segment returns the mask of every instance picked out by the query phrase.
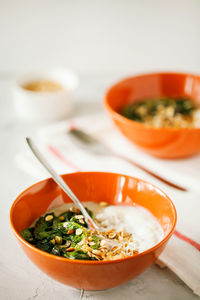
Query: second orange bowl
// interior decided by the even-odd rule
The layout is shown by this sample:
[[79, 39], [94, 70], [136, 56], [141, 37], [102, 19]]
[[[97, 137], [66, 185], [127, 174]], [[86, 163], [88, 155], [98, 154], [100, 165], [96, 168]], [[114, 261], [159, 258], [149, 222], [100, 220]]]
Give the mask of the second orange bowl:
[[200, 128], [154, 128], [126, 118], [119, 113], [127, 103], [136, 101], [151, 97], [161, 97], [165, 96], [170, 97], [188, 97], [200, 105], [200, 76], [190, 74], [176, 73], [150, 73], [142, 75], [130, 77], [119, 82], [111, 87], [106, 94], [105, 99], [105, 106], [111, 118], [117, 127], [122, 133], [126, 137], [132, 142], [150, 154], [162, 158], [181, 158], [191, 156], [200, 152]]

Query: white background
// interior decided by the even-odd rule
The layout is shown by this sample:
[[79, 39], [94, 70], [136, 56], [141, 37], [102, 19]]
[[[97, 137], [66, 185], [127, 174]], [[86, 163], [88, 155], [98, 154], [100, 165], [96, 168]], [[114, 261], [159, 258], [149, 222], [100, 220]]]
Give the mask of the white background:
[[128, 299], [141, 300], [158, 299], [169, 300], [173, 299], [192, 300], [198, 299], [187, 286], [174, 274], [168, 269], [161, 270], [154, 265], [134, 280], [120, 287], [100, 292], [81, 292], [54, 281], [36, 268], [24, 254], [18, 245], [15, 238], [11, 233], [9, 222], [9, 210], [12, 203], [20, 192], [35, 182], [34, 178], [21, 171], [14, 162], [15, 155], [25, 148], [25, 136], [35, 134], [36, 128], [30, 124], [25, 125], [17, 120], [14, 114], [9, 93], [10, 85], [10, 75], [18, 71], [34, 68], [46, 68], [62, 66], [71, 68], [80, 73], [80, 86], [77, 92], [77, 100], [84, 100], [76, 106], [74, 113], [76, 115], [100, 110], [100, 101], [103, 96], [105, 87], [116, 77], [121, 77], [128, 74], [153, 70], [163, 70], [186, 71], [200, 73], [200, 0], [89, 0], [0, 0], [0, 162], [1, 170], [0, 174], [1, 190], [0, 231], [1, 240], [0, 255], [0, 299], [5, 300], [58, 299], [73, 300], [88, 299], [95, 300]]
[[83, 74], [88, 72], [105, 73], [123, 72], [132, 73], [153, 70], [166, 69], [182, 71], [200, 72], [200, 0], [194, 0], [98, 0], [20, 0], [0, 0], [0, 70], [4, 72], [22, 69], [61, 66], [68, 66]]

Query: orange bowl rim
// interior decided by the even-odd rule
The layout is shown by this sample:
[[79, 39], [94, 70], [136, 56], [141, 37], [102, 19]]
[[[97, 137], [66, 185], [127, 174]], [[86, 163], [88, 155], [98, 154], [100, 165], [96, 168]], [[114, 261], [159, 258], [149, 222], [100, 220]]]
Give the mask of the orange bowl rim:
[[11, 227], [15, 235], [20, 242], [35, 252], [41, 255], [43, 255], [51, 259], [62, 261], [66, 263], [79, 264], [84, 264], [88, 265], [89, 264], [93, 265], [93, 264], [97, 265], [108, 264], [119, 263], [124, 261], [133, 259], [137, 257], [145, 255], [153, 251], [163, 245], [171, 236], [172, 235], [176, 225], [177, 221], [177, 212], [175, 206], [169, 196], [159, 188], [153, 184], [149, 182], [139, 178], [131, 176], [118, 173], [104, 172], [85, 172], [79, 171], [81, 172], [75, 172], [71, 173], [63, 174], [61, 176], [81, 174], [94, 174], [98, 173], [103, 174], [110, 174], [127, 177], [138, 180], [144, 183], [150, 184], [154, 188], [159, 190], [166, 198], [170, 204], [172, 208], [174, 216], [174, 222], [170, 231], [160, 242], [156, 244], [152, 247], [140, 253], [120, 259], [103, 261], [78, 260], [65, 258], [54, 255], [41, 250], [33, 246], [22, 238], [21, 236], [16, 230], [13, 223], [12, 216], [14, 209], [15, 206], [19, 200], [20, 197], [27, 191], [37, 185], [44, 182], [50, 180], [54, 180], [50, 177], [40, 181], [33, 184], [20, 193], [12, 204], [10, 210], [9, 218]]
[[164, 131], [181, 131], [185, 130], [190, 131], [200, 131], [200, 128], [191, 127], [185, 128], [165, 127], [161, 127], [159, 128], [132, 120], [127, 118], [112, 108], [110, 104], [109, 105], [108, 95], [112, 89], [116, 87], [120, 84], [134, 78], [147, 77], [153, 75], [181, 75], [198, 77], [200, 80], [200, 75], [192, 73], [178, 72], [168, 72], [162, 71], [160, 72], [140, 73], [136, 75], [132, 76], [125, 77], [124, 79], [118, 81], [109, 87], [106, 91], [104, 98], [104, 105], [108, 112], [109, 112], [119, 121], [123, 123], [129, 123], [129, 125], [132, 125], [140, 127], [144, 129], [149, 129], [157, 131], [163, 130]]

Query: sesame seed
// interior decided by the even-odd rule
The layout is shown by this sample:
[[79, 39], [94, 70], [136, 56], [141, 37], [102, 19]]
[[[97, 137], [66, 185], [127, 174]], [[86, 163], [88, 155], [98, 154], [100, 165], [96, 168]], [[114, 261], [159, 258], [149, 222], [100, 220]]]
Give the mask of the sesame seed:
[[76, 229], [76, 235], [81, 235], [83, 231], [81, 228], [77, 228], [79, 229]]
[[61, 225], [63, 225], [63, 227], [67, 228], [68, 224], [68, 222], [65, 222]]
[[52, 215], [48, 215], [45, 217], [45, 221], [50, 221], [54, 218], [53, 217]]
[[95, 244], [95, 242], [90, 242], [89, 244], [90, 246], [94, 246]]
[[104, 246], [108, 243], [104, 240], [101, 240], [100, 244], [102, 245], [100, 246]]
[[62, 244], [62, 237], [60, 236], [56, 236], [55, 239], [56, 243], [58, 244]]
[[51, 244], [55, 245], [55, 239], [51, 239], [53, 240], [50, 240]]

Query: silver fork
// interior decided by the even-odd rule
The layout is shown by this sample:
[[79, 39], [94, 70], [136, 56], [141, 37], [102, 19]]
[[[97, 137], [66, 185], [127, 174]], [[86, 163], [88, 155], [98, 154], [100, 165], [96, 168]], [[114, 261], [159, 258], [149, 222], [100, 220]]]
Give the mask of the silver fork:
[[136, 162], [122, 155], [115, 153], [108, 147], [97, 139], [83, 131], [77, 128], [74, 128], [70, 129], [69, 134], [73, 141], [81, 147], [87, 151], [90, 151], [95, 154], [98, 155], [114, 156], [127, 162], [133, 165], [142, 170], [153, 177], [172, 187], [182, 191], [187, 191], [185, 188], [178, 185], [168, 180], [153, 172], [145, 167], [142, 166]]

